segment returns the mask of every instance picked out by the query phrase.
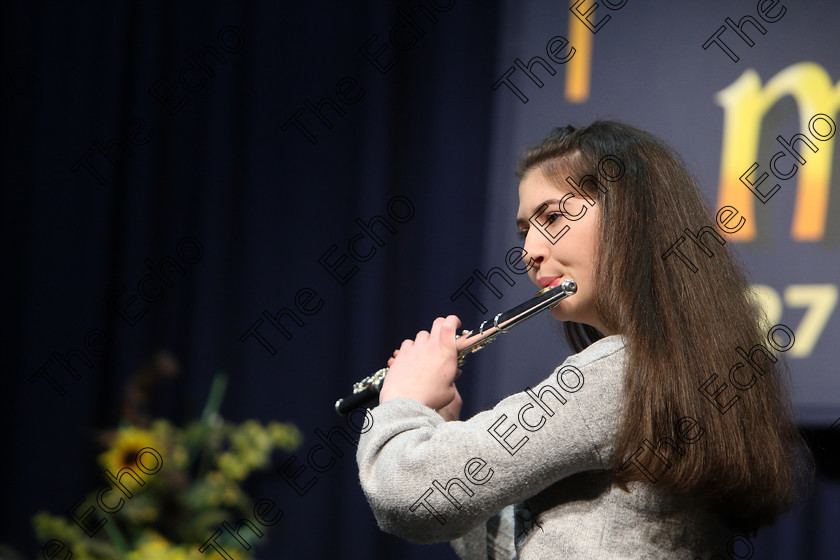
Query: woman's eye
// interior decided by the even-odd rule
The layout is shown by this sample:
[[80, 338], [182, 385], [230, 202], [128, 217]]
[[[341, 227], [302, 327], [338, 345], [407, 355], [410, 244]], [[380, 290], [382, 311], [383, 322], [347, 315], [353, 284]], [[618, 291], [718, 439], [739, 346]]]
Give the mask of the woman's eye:
[[[557, 220], [566, 215], [562, 212], [558, 211], [548, 212], [545, 215], [545, 223], [539, 223], [540, 228], [546, 228], [551, 225], [555, 223]], [[531, 228], [524, 228], [519, 230], [517, 235], [521, 239], [525, 240], [530, 229]]]
[[548, 214], [547, 219], [547, 224], [551, 224], [555, 222], [558, 219], [563, 216], [563, 213], [559, 212], [552, 212]]

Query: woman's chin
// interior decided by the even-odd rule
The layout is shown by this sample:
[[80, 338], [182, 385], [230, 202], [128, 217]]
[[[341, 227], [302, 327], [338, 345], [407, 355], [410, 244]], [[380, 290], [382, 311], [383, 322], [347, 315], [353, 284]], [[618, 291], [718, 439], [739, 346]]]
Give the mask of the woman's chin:
[[571, 320], [571, 319], [566, 311], [558, 308], [555, 308], [550, 311], [552, 318], [558, 321], [567, 321]]

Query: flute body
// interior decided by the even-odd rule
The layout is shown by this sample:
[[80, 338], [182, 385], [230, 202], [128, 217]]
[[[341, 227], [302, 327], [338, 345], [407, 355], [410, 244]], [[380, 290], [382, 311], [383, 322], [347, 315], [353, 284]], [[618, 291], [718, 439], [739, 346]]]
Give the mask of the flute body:
[[[567, 279], [557, 286], [544, 288], [535, 297], [508, 311], [497, 315], [491, 320], [484, 320], [477, 330], [471, 331], [464, 330], [456, 339], [458, 349], [458, 366], [462, 365], [466, 356], [479, 350], [494, 340], [497, 336], [542, 311], [556, 306], [559, 302], [577, 291], [575, 280]], [[386, 366], [355, 384], [351, 394], [335, 402], [335, 409], [338, 414], [344, 416], [359, 407], [368, 407], [375, 402], [388, 371]]]

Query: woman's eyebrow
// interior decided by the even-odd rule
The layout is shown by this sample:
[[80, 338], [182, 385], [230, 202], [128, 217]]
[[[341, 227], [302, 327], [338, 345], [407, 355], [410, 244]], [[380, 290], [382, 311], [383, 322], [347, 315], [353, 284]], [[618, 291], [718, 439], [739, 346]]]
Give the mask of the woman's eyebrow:
[[536, 210], [543, 206], [547, 207], [542, 211], [544, 212], [550, 209], [553, 204], [556, 204], [558, 211], [560, 210], [559, 205], [561, 200], [552, 198], [544, 201], [537, 205], [535, 210], [532, 212], [528, 218], [517, 216], [516, 223], [518, 229], [521, 229], [529, 223], [531, 216], [532, 218], [536, 214]]

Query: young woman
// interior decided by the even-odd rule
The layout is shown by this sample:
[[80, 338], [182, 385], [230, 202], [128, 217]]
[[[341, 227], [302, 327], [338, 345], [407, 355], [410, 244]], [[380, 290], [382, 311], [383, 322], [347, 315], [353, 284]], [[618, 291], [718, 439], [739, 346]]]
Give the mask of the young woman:
[[[579, 289], [550, 312], [563, 326], [575, 352], [540, 385], [508, 397], [491, 410], [458, 422], [461, 400], [454, 383], [458, 376], [455, 333], [458, 317], [436, 318], [430, 332], [422, 331], [394, 352], [370, 429], [361, 436], [357, 457], [361, 483], [381, 528], [415, 542], [451, 541], [461, 558], [708, 558], [724, 551], [733, 535], [753, 532], [791, 506], [797, 493], [803, 445], [792, 419], [780, 351], [791, 347], [784, 330], [770, 333], [750, 295], [748, 282], [720, 234], [688, 172], [669, 148], [646, 132], [615, 122], [597, 122], [585, 128], [558, 128], [524, 155], [518, 169], [520, 203], [517, 216], [531, 280], [540, 288], [574, 278]], [[677, 240], [692, 233], [714, 253], [712, 257], [689, 241], [678, 256], [669, 253]]]

